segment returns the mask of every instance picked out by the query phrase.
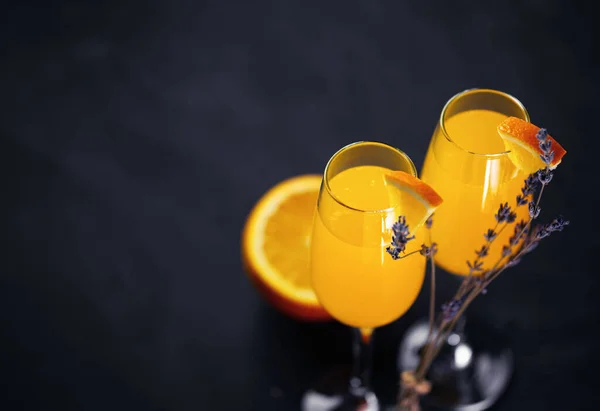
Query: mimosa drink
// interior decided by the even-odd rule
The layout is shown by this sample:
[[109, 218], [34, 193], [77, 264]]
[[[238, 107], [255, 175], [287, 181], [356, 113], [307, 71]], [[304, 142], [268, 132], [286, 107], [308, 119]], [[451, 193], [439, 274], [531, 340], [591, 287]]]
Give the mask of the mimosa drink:
[[[413, 303], [422, 287], [426, 259], [418, 254], [395, 262], [385, 250], [390, 243], [392, 234], [391, 227], [400, 215], [413, 214], [407, 207], [420, 207], [408, 196], [404, 196], [394, 187], [389, 187], [385, 177], [391, 170], [382, 167], [366, 165], [349, 168], [334, 176], [329, 183], [335, 198], [322, 197], [315, 219], [312, 241], [320, 245], [312, 248], [311, 260], [318, 263], [312, 266], [312, 284], [320, 302], [331, 315], [343, 323], [358, 328], [373, 328], [387, 324], [400, 317]], [[423, 242], [420, 230], [416, 239], [410, 242], [407, 251], [418, 250]], [[358, 213], [339, 204], [337, 200], [348, 206], [365, 211]]]
[[[310, 260], [311, 284], [320, 303], [332, 317], [353, 328], [353, 367], [347, 391], [330, 390], [336, 385], [328, 380], [327, 389], [307, 392], [303, 399], [303, 411], [323, 410], [360, 409], [379, 410], [378, 400], [369, 387], [372, 339], [371, 335], [376, 328], [394, 321], [407, 311], [418, 295], [423, 282], [426, 258], [418, 254], [423, 240], [420, 236], [409, 242], [409, 233], [418, 232], [418, 228], [435, 210], [443, 200], [431, 187], [417, 178], [417, 171], [411, 159], [400, 150], [379, 142], [360, 141], [343, 147], [331, 157], [325, 168], [314, 216]], [[414, 250], [416, 255], [407, 255]]]
[[[423, 166], [421, 179], [431, 185], [444, 199], [444, 203], [436, 210], [432, 230], [433, 240], [439, 244], [439, 250], [436, 256], [436, 263], [448, 271], [462, 275], [468, 274], [467, 260], [473, 261], [476, 257], [475, 250], [480, 249], [484, 242], [484, 233], [496, 224], [494, 216], [501, 203], [507, 202], [517, 213], [517, 221], [527, 218], [527, 207], [515, 208], [515, 200], [527, 176], [516, 168], [506, 154], [503, 142], [497, 131], [498, 124], [508, 117], [508, 114], [486, 109], [472, 109], [448, 114], [438, 126], [433, 137]], [[500, 258], [502, 246], [508, 243], [508, 239], [514, 231], [509, 227], [498, 235], [490, 248], [489, 255], [483, 260], [484, 268], [490, 268]], [[524, 110], [520, 113], [510, 113], [528, 120], [527, 114]]]

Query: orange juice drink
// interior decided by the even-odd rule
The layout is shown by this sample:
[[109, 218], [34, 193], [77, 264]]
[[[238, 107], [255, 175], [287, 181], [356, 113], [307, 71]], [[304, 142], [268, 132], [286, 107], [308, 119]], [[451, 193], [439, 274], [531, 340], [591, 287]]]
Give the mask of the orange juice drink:
[[[496, 111], [484, 109], [473, 109], [458, 112], [442, 120], [442, 125], [438, 125], [430, 144], [422, 170], [421, 179], [432, 186], [444, 199], [444, 203], [436, 210], [432, 230], [433, 241], [438, 242], [439, 250], [436, 256], [436, 263], [449, 272], [460, 275], [466, 275], [469, 271], [466, 260], [473, 261], [476, 257], [475, 250], [481, 248], [485, 241], [484, 233], [496, 225], [495, 216], [501, 203], [507, 202], [517, 214], [517, 222], [528, 217], [527, 206], [515, 208], [515, 201], [527, 176], [515, 166], [506, 154], [504, 143], [497, 131], [497, 127], [508, 115]], [[490, 248], [489, 255], [483, 260], [484, 268], [490, 268], [501, 256], [502, 247], [513, 233], [512, 227], [508, 227], [498, 235]]]
[[[392, 170], [377, 166], [362, 165], [343, 170], [331, 179], [328, 187], [335, 196], [321, 196], [314, 223], [311, 252], [311, 271], [312, 285], [321, 304], [335, 318], [347, 325], [363, 329], [370, 329], [390, 323], [400, 317], [413, 303], [420, 291], [423, 282], [426, 259], [419, 254], [395, 261], [385, 250], [390, 243], [392, 234], [391, 227], [400, 215], [417, 215], [416, 209], [422, 206], [413, 198], [390, 186], [385, 176]], [[417, 230], [417, 238], [408, 243], [407, 252], [418, 250], [423, 242], [425, 228]], [[422, 221], [409, 221], [409, 226], [412, 230]], [[362, 211], [355, 212], [344, 204]]]

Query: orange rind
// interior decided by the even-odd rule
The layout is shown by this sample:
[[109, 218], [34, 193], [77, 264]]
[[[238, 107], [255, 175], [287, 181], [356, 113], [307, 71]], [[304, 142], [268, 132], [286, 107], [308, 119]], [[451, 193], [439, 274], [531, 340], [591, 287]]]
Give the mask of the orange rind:
[[322, 321], [332, 319], [319, 303], [315, 294], [311, 287], [309, 262], [312, 225], [322, 176], [309, 174], [294, 177], [284, 180], [267, 191], [259, 200], [250, 212], [243, 229], [241, 250], [244, 269], [258, 290], [276, 309], [293, 318], [305, 321]]
[[433, 213], [443, 202], [442, 197], [429, 185], [418, 178], [408, 173], [401, 171], [395, 171], [387, 173], [385, 177], [388, 184], [396, 192], [392, 195], [400, 195], [399, 199], [395, 201], [399, 208], [401, 214], [405, 216], [412, 229], [416, 229], [430, 217]]
[[[540, 127], [521, 119], [514, 117], [509, 117], [497, 126], [497, 130], [503, 141], [506, 149], [509, 151], [508, 156], [517, 167], [527, 173], [533, 173], [547, 166], [540, 157], [543, 153], [539, 146], [539, 142], [536, 136], [540, 129]], [[554, 156], [552, 161], [549, 165], [549, 169], [555, 169], [561, 162], [567, 151], [554, 139], [549, 134], [547, 137], [551, 142], [551, 148], [554, 152]]]

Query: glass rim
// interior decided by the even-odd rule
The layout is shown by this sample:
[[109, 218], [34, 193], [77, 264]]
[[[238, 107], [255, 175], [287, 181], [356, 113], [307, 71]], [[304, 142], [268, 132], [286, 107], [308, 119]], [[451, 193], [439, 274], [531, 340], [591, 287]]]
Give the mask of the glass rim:
[[351, 148], [362, 145], [372, 145], [377, 146], [391, 150], [397, 153], [407, 161], [410, 167], [410, 172], [414, 177], [418, 177], [417, 169], [410, 156], [401, 150], [384, 143], [373, 141], [357, 141], [344, 146], [335, 152], [328, 161], [323, 173], [323, 181], [329, 196], [341, 206], [353, 211], [368, 214], [375, 214], [388, 213], [394, 211], [398, 205], [395, 205], [384, 209], [370, 210], [366, 210], [354, 207], [347, 204], [334, 195], [333, 190], [331, 189], [327, 175], [332, 162], [341, 154]]
[[460, 92], [451, 97], [445, 104], [441, 112], [439, 120], [440, 128], [445, 138], [456, 147], [462, 151], [472, 155], [484, 158], [499, 158], [509, 154], [511, 150], [507, 150], [496, 153], [478, 153], [464, 148], [452, 139], [446, 129], [444, 119], [447, 111], [450, 106], [459, 99], [468, 95], [476, 93], [488, 93], [497, 95], [505, 98], [513, 102], [525, 115], [525, 121], [530, 122], [530, 117], [528, 112], [522, 102], [515, 97], [505, 92], [493, 89], [479, 88], [470, 88]]

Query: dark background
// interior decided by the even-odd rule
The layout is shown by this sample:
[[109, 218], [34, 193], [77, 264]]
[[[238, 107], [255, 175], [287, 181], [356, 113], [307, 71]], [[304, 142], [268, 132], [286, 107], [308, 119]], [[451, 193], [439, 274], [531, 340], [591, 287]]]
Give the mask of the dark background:
[[[352, 141], [372, 138], [401, 147], [420, 165], [443, 103], [456, 92], [473, 87], [497, 88], [517, 96], [529, 110], [534, 123], [547, 128], [569, 150], [544, 200], [544, 218], [560, 212], [573, 221], [568, 230], [546, 241], [537, 251], [498, 282], [471, 310], [508, 335], [516, 355], [517, 370], [510, 387], [495, 410], [597, 410], [599, 282], [590, 254], [599, 244], [594, 228], [593, 188], [598, 186], [593, 153], [597, 147], [598, 23], [589, 4], [552, 0], [484, 2], [446, 1], [224, 1], [16, 2], [0, 12], [0, 84], [3, 187], [2, 274], [0, 285], [0, 408], [8, 410], [297, 410], [302, 392], [330, 365], [350, 359], [350, 332], [342, 326], [301, 324], [280, 315], [265, 304], [246, 279], [239, 260], [239, 234], [249, 209], [270, 186], [291, 175], [321, 171], [332, 152]], [[396, 345], [406, 327], [426, 312], [427, 299], [423, 292], [415, 306], [401, 320], [380, 330], [376, 338], [375, 387], [387, 404], [394, 399]], [[440, 288], [449, 291], [452, 281], [442, 277]]]

